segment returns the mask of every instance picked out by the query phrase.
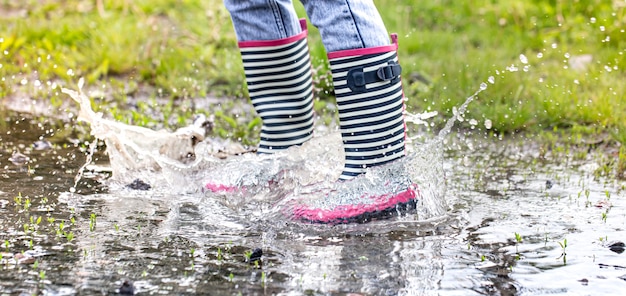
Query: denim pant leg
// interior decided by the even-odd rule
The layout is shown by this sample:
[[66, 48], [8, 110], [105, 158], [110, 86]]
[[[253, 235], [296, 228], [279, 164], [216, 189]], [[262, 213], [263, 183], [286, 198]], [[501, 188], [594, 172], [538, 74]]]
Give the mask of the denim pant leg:
[[290, 37], [299, 34], [301, 31], [299, 21], [291, 0], [224, 0], [225, 7], [230, 13], [238, 41], [275, 40]]
[[301, 0], [306, 10], [308, 16], [312, 24], [319, 29], [323, 43], [327, 52], [383, 46], [390, 44], [389, 36], [381, 17], [372, 0]]

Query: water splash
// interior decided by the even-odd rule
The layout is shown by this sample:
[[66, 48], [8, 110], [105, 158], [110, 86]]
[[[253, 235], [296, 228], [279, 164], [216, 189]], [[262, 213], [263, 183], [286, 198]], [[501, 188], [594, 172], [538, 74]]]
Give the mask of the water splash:
[[[367, 173], [347, 182], [336, 182], [344, 161], [341, 137], [338, 132], [330, 133], [318, 132], [312, 140], [302, 145], [271, 155], [259, 155], [248, 153], [234, 157], [228, 152], [234, 150], [240, 152], [244, 149], [231, 142], [205, 137], [205, 131], [196, 124], [173, 132], [157, 131], [104, 119], [102, 114], [93, 111], [88, 97], [80, 91], [61, 89], [81, 106], [77, 119], [90, 123], [92, 135], [105, 141], [113, 175], [110, 181], [112, 189], [131, 182], [138, 177], [147, 180], [155, 187], [174, 193], [190, 193], [199, 194], [236, 212], [243, 218], [268, 221], [288, 221], [293, 205], [299, 203], [316, 203], [329, 207], [348, 203], [365, 204], [367, 200], [352, 198], [361, 196], [360, 192], [375, 192], [392, 188], [406, 188], [405, 179], [419, 185], [419, 195], [415, 214], [404, 218], [408, 221], [424, 220], [445, 215], [447, 208], [445, 197], [445, 173], [443, 167], [443, 140], [450, 132], [456, 121], [462, 121], [468, 105], [483, 91], [487, 89], [487, 83], [482, 83], [479, 89], [459, 107], [436, 137], [426, 141], [418, 140], [419, 136], [409, 138], [407, 142], [407, 156], [388, 165], [368, 169]], [[429, 112], [417, 115], [407, 114], [407, 123], [428, 125], [427, 120], [438, 113]], [[208, 191], [203, 190], [208, 182], [219, 184], [218, 188], [229, 189]], [[487, 82], [494, 83], [492, 77]]]

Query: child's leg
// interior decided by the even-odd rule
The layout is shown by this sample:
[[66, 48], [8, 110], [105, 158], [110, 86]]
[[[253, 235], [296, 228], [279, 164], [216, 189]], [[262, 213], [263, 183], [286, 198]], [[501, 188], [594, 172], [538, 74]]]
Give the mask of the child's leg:
[[405, 127], [403, 114], [404, 104], [400, 74], [401, 70], [396, 53], [397, 43], [390, 44], [385, 27], [375, 6], [372, 1], [329, 0], [327, 1], [303, 1], [312, 23], [319, 28], [330, 62], [339, 114], [341, 132], [346, 155], [345, 167], [340, 179], [350, 179], [365, 172], [366, 168], [384, 164], [404, 156], [405, 152]]

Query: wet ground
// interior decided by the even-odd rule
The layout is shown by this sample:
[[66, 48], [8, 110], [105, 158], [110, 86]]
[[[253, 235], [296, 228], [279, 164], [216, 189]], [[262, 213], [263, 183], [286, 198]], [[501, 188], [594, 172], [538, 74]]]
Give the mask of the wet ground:
[[[86, 147], [71, 131], [77, 129], [71, 124], [45, 122], [9, 112], [3, 118], [0, 149], [0, 295], [91, 295], [95, 294], [250, 295], [467, 295], [620, 295], [626, 288], [626, 256], [623, 252], [626, 239], [626, 182], [615, 180], [606, 164], [615, 158], [610, 149], [539, 144], [528, 138], [501, 139], [477, 136], [467, 139], [451, 135], [445, 145], [443, 166], [446, 174], [448, 214], [426, 220], [399, 218], [359, 225], [313, 225], [257, 218], [253, 213], [232, 211], [202, 194], [130, 189], [121, 184], [103, 184], [100, 180], [107, 177], [107, 172], [87, 172], [73, 191], [75, 176], [85, 161]], [[106, 166], [108, 160], [99, 148], [93, 163]]]

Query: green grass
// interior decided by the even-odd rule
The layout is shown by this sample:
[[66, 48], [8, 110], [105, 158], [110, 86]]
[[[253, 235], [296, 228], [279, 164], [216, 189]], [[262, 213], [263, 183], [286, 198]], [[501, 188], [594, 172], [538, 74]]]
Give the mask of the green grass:
[[[611, 134], [616, 141], [626, 144], [626, 14], [626, 4], [619, 0], [538, 1], [488, 0], [467, 1], [435, 0], [431, 1], [377, 0], [377, 4], [389, 31], [399, 33], [399, 55], [404, 68], [403, 79], [409, 112], [438, 111], [437, 125], [452, 115], [452, 108], [459, 105], [492, 75], [496, 79], [469, 108], [465, 117], [483, 123], [486, 118], [493, 122], [492, 132], [501, 133], [531, 132], [584, 126]], [[144, 125], [171, 124], [163, 117], [180, 116], [182, 122], [192, 114], [188, 109], [177, 110], [177, 106], [188, 104], [190, 99], [212, 95], [244, 99], [246, 94], [236, 41], [228, 13], [219, 0], [121, 0], [99, 1], [58, 0], [34, 1], [0, 0], [0, 98], [23, 92], [59, 105], [59, 100], [69, 100], [48, 85], [55, 83], [73, 88], [79, 77], [85, 77], [89, 86], [106, 90], [104, 100], [99, 101], [97, 108], [108, 107], [117, 119]], [[311, 27], [310, 45], [321, 100], [332, 100], [324, 51], [318, 31]], [[217, 120], [223, 119], [221, 136], [242, 136], [246, 142], [254, 142], [254, 125], [233, 126], [226, 109]], [[568, 61], [583, 55], [592, 55], [592, 61], [583, 69], [573, 69]], [[127, 97], [148, 97], [147, 106], [130, 106]], [[528, 57], [528, 70], [524, 71], [520, 55]], [[167, 104], [151, 103], [157, 99], [171, 101]], [[296, 4], [299, 15], [304, 16], [302, 5]], [[154, 117], [150, 112], [167, 114]], [[513, 64], [519, 71], [509, 71]], [[428, 83], [416, 78], [425, 77]]]

